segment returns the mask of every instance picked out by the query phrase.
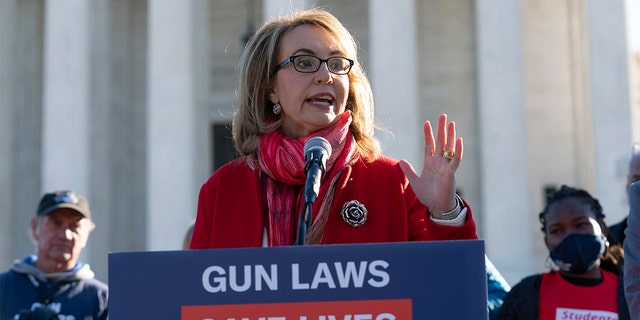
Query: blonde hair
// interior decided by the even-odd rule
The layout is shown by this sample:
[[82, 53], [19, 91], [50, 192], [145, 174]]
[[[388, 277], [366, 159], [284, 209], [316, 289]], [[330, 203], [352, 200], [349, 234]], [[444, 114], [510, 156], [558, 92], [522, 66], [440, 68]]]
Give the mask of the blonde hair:
[[348, 75], [349, 81], [349, 93], [346, 104], [346, 109], [352, 112], [352, 121], [350, 128], [356, 143], [356, 151], [360, 157], [368, 161], [376, 160], [381, 154], [380, 142], [374, 137], [375, 125], [373, 96], [369, 81], [363, 69], [357, 62], [357, 44], [349, 32], [336, 17], [326, 11], [317, 8], [296, 12], [289, 16], [279, 18], [265, 23], [252, 37], [245, 47], [239, 63], [238, 109], [234, 117], [232, 130], [235, 147], [241, 156], [256, 160], [258, 150], [259, 136], [276, 130], [282, 125], [282, 120], [271, 112], [274, 104], [268, 98], [274, 87], [276, 67], [279, 63], [280, 47], [283, 36], [289, 31], [300, 25], [311, 25], [320, 27], [330, 33], [343, 47], [344, 55], [356, 61]]

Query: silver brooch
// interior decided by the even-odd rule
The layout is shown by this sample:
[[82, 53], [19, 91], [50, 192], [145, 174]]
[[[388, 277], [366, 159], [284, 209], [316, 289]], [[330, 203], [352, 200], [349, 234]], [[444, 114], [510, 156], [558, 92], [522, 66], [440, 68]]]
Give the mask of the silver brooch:
[[351, 200], [344, 204], [341, 213], [343, 220], [348, 224], [353, 227], [359, 227], [363, 225], [367, 219], [367, 210], [364, 205], [356, 200]]

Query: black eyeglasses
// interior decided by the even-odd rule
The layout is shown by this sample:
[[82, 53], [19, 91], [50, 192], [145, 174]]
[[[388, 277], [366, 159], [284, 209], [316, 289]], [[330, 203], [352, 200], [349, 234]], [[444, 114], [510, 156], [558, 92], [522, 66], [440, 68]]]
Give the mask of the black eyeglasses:
[[310, 55], [294, 55], [286, 59], [276, 67], [276, 71], [290, 63], [293, 63], [294, 69], [299, 72], [304, 73], [313, 73], [319, 70], [322, 62], [326, 63], [328, 70], [332, 73], [339, 75], [344, 75], [349, 73], [354, 63], [354, 61], [350, 59], [342, 57], [331, 57], [327, 59], [321, 59], [318, 57]]

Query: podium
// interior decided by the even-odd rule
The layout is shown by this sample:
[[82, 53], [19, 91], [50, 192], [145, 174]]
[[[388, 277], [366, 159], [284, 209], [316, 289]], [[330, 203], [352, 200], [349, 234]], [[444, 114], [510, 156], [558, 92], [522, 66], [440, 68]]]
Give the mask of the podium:
[[444, 241], [279, 247], [145, 252], [109, 253], [109, 315], [111, 319], [253, 320], [368, 320], [487, 319], [487, 285], [484, 255], [484, 242], [479, 240]]

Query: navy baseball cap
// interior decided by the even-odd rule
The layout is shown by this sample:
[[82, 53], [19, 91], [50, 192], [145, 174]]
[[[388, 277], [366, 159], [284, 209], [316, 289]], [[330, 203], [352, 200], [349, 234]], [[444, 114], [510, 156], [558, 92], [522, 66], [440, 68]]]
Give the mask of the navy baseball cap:
[[90, 218], [90, 211], [88, 202], [86, 198], [70, 190], [59, 190], [53, 192], [44, 194], [39, 204], [37, 214], [39, 216], [43, 216], [61, 208], [66, 208], [73, 209], [87, 218]]

